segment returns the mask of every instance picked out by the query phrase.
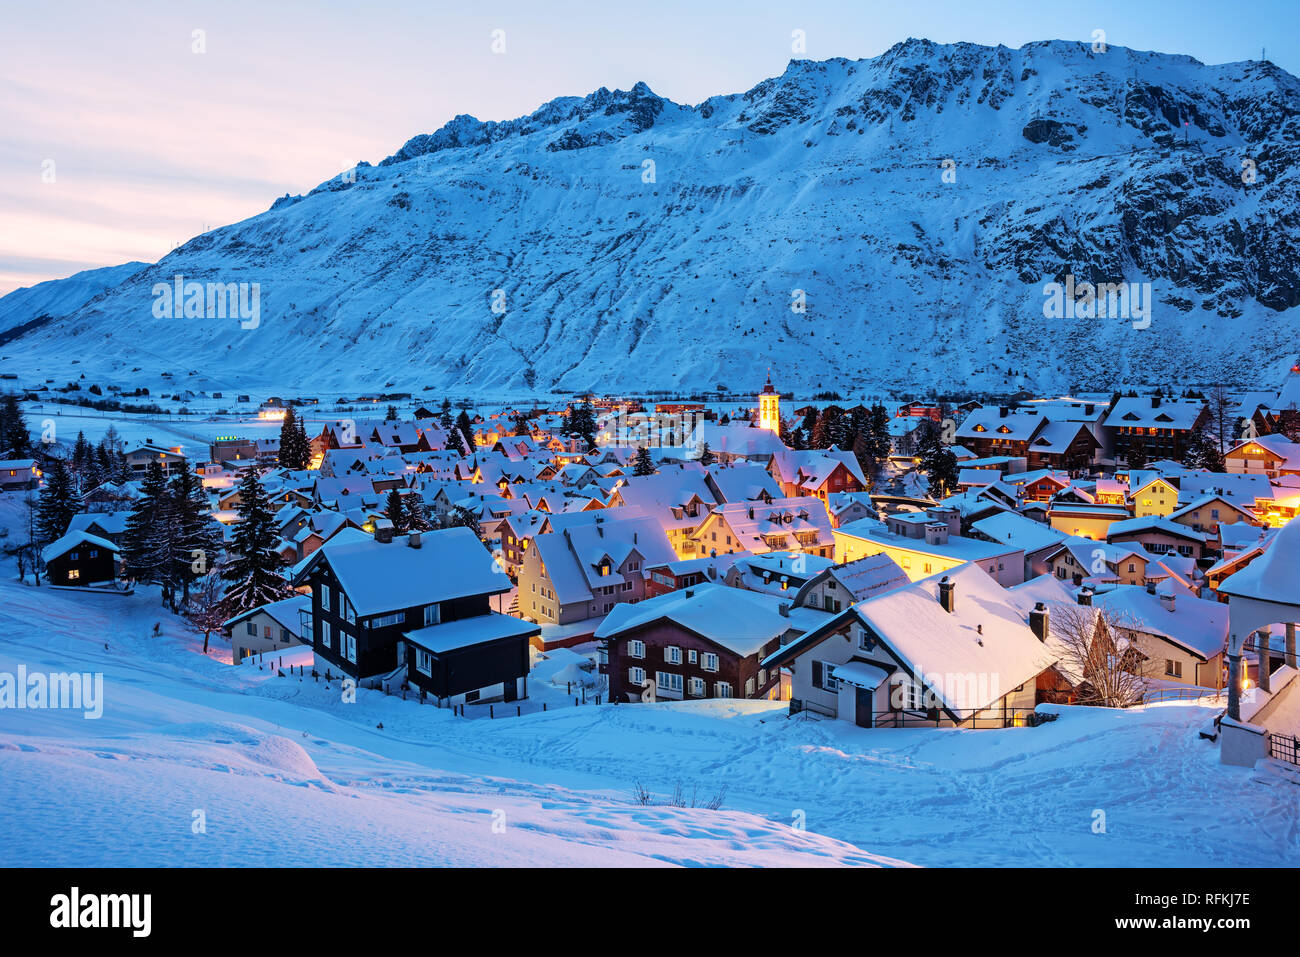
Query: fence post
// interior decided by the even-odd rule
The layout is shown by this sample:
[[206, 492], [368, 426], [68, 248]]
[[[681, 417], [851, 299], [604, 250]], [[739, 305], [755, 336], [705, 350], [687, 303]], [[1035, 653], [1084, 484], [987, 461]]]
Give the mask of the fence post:
[[490, 718], [494, 718], [494, 705], [489, 704], [489, 714]]

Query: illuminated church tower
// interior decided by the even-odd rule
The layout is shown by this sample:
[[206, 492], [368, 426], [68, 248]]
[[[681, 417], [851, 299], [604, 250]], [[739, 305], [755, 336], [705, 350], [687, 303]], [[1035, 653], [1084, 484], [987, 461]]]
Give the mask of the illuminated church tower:
[[779, 394], [772, 385], [769, 372], [765, 386], [759, 395], [759, 426], [780, 435]]

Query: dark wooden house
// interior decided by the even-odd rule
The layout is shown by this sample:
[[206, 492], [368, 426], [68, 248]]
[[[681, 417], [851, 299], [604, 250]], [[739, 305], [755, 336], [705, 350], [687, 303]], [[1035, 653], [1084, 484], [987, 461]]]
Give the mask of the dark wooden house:
[[70, 587], [84, 587], [92, 585], [110, 583], [116, 581], [118, 546], [109, 540], [81, 531], [74, 531], [64, 535], [43, 549], [40, 557], [46, 566], [47, 579], [51, 585]]
[[381, 529], [373, 540], [327, 543], [315, 552], [302, 574], [312, 588], [312, 644], [319, 663], [361, 681], [386, 676], [405, 666], [408, 683], [446, 703], [493, 699], [513, 700], [526, 694], [529, 637], [539, 632], [538, 626], [492, 611], [489, 597], [508, 591], [513, 585], [473, 532], [464, 527], [398, 536]]

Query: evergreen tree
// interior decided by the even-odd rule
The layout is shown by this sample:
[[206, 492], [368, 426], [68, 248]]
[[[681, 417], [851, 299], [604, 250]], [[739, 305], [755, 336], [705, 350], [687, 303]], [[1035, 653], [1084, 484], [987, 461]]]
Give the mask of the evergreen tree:
[[873, 485], [878, 466], [878, 462], [874, 455], [867, 432], [858, 432], [855, 436], [852, 451], [868, 481], [868, 491]]
[[94, 452], [93, 448], [86, 438], [83, 431], [79, 431], [73, 448], [71, 460], [71, 471], [79, 489], [83, 491], [87, 489], [86, 479], [94, 460]]
[[280, 574], [282, 563], [275, 549], [278, 538], [273, 519], [273, 510], [255, 469], [251, 468], [245, 471], [239, 487], [238, 523], [234, 526], [229, 556], [222, 570], [222, 577], [228, 584], [225, 600], [228, 616], [232, 617], [250, 609], [291, 596], [292, 589]]
[[470, 454], [467, 448], [466, 449], [463, 435], [458, 428], [453, 425], [447, 432], [446, 448], [459, 453], [463, 456]]
[[711, 465], [715, 462], [715, 457], [711, 450], [709, 443], [704, 442], [700, 458], [700, 463], [706, 467]]
[[440, 410], [439, 422], [443, 430], [449, 432], [453, 429], [454, 420], [451, 411], [452, 405], [449, 399], [444, 398]]
[[890, 417], [885, 407], [879, 403], [874, 403], [869, 410], [868, 432], [871, 451], [877, 461], [882, 461], [888, 458], [892, 448], [892, 439], [890, 433]]
[[443, 519], [441, 524], [441, 528], [464, 527], [471, 529], [477, 537], [482, 535], [481, 527], [477, 517], [467, 508], [457, 505], [452, 508]]
[[77, 504], [69, 471], [62, 459], [52, 458], [46, 467], [45, 485], [40, 494], [37, 516], [37, 529], [38, 541], [42, 544], [48, 544], [64, 535], [72, 518], [77, 513]]
[[0, 401], [0, 452], [4, 458], [23, 458], [31, 453], [31, 437], [15, 393], [6, 393]]
[[809, 442], [811, 448], [826, 449], [833, 445], [839, 448], [846, 448], [853, 441], [847, 433], [847, 423], [844, 410], [838, 406], [831, 405], [824, 408], [817, 417]]
[[168, 551], [169, 581], [174, 591], [177, 587], [181, 592], [181, 607], [188, 606], [192, 587], [216, 566], [217, 558], [223, 543], [219, 529], [213, 524], [202, 484], [183, 461], [182, 468], [173, 478], [168, 489], [168, 505], [166, 517], [171, 526], [171, 533], [166, 536]]
[[654, 474], [656, 469], [648, 449], [641, 445], [637, 450], [633, 462], [633, 472], [634, 476], [644, 476]]
[[386, 411], [386, 421], [392, 422], [396, 422], [400, 421], [398, 411], [395, 405], [389, 404]]
[[389, 490], [386, 501], [385, 515], [391, 523], [395, 534], [400, 534], [407, 531], [407, 520], [408, 514], [403, 502], [403, 497], [396, 488]]
[[466, 411], [462, 410], [456, 418], [455, 426], [455, 430], [460, 433], [463, 440], [463, 447], [467, 454], [475, 448], [474, 431], [471, 421]]
[[299, 470], [307, 468], [312, 456], [310, 445], [301, 417], [297, 416], [292, 408], [289, 408], [282, 423], [278, 459], [281, 466], [288, 469]]
[[413, 492], [403, 496], [405, 508], [405, 526], [408, 531], [420, 531], [427, 530], [432, 527], [430, 522], [427, 508], [424, 504], [418, 492]]
[[595, 413], [590, 396], [586, 395], [578, 405], [572, 409], [566, 420], [566, 434], [572, 437], [581, 439], [586, 451], [595, 447], [596, 420]]
[[156, 459], [150, 461], [141, 485], [141, 494], [134, 502], [126, 523], [123, 539], [122, 555], [128, 579], [142, 583], [154, 583], [160, 580], [164, 570], [165, 557], [158, 519], [165, 504], [166, 481], [159, 463]]
[[1203, 469], [1213, 472], [1222, 472], [1224, 468], [1224, 456], [1218, 449], [1215, 437], [1199, 430], [1191, 435], [1183, 458], [1183, 464], [1193, 469]]
[[938, 499], [945, 498], [956, 490], [959, 475], [956, 455], [949, 449], [943, 446], [935, 455], [928, 470], [929, 484], [929, 492], [932, 497]]

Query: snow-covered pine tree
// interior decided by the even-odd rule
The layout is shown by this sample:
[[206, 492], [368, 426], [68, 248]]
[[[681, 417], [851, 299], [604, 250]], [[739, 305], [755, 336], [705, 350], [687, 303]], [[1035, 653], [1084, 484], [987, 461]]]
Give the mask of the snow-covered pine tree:
[[385, 514], [391, 523], [395, 534], [401, 534], [407, 531], [407, 512], [402, 500], [402, 495], [394, 488], [389, 490], [386, 500]]
[[93, 448], [85, 436], [84, 431], [79, 431], [74, 445], [70, 463], [70, 468], [76, 488], [80, 491], [87, 491], [86, 477], [94, 461]]
[[408, 531], [423, 531], [431, 528], [427, 508], [418, 492], [412, 492], [402, 497], [406, 508], [405, 521], [405, 526]]
[[647, 476], [655, 473], [656, 469], [648, 449], [641, 445], [636, 451], [633, 462], [633, 472], [634, 476]]
[[281, 466], [294, 470], [305, 469], [310, 459], [310, 450], [304, 439], [299, 419], [292, 408], [288, 408], [281, 427], [278, 459]]
[[464, 437], [459, 428], [454, 424], [447, 429], [447, 435], [446, 446], [448, 450], [456, 451], [463, 456], [468, 455], [469, 451], [465, 443]]
[[166, 495], [166, 481], [159, 462], [151, 459], [141, 486], [141, 494], [134, 502], [124, 530], [122, 553], [127, 577], [135, 582], [152, 583], [159, 581], [165, 559], [158, 520]]
[[463, 439], [463, 446], [467, 453], [471, 451], [475, 448], [473, 425], [466, 411], [462, 410], [457, 417], [455, 424], [455, 428], [461, 435]]
[[6, 393], [0, 401], [0, 451], [4, 458], [23, 458], [31, 452], [31, 437], [15, 393]]
[[282, 562], [275, 548], [278, 538], [273, 520], [274, 512], [255, 468], [249, 468], [239, 484], [238, 522], [234, 525], [228, 557], [222, 568], [222, 577], [228, 584], [225, 600], [228, 618], [258, 606], [292, 596], [293, 591], [280, 573]]
[[195, 474], [185, 466], [173, 479], [168, 489], [170, 502], [169, 517], [174, 524], [174, 533], [170, 536], [169, 577], [175, 588], [180, 588], [182, 608], [188, 605], [193, 584], [214, 568], [223, 543], [220, 532], [211, 518], [209, 507], [202, 485]]
[[64, 461], [58, 458], [51, 458], [46, 467], [45, 485], [40, 494], [37, 516], [37, 539], [43, 544], [54, 541], [64, 535], [72, 518], [77, 513], [77, 503], [70, 473]]

